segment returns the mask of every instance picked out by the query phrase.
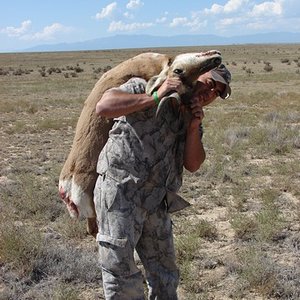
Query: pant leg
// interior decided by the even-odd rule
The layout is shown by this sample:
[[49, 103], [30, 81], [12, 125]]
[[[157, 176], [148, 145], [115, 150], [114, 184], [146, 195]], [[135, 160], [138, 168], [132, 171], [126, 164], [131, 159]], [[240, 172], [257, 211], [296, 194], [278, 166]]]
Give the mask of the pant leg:
[[148, 283], [149, 293], [148, 299], [163, 300], [177, 300], [177, 292], [176, 292], [179, 282], [179, 272], [175, 262], [175, 253], [173, 241], [172, 225], [170, 216], [166, 211], [165, 206], [161, 205], [157, 211], [149, 216], [144, 225], [142, 235], [137, 245], [136, 249], [143, 264], [145, 269], [147, 282]]
[[[144, 220], [146, 215], [145, 211], [135, 206], [134, 201], [127, 200], [131, 198], [124, 194], [124, 189], [113, 180], [108, 178], [103, 179], [99, 178], [97, 182], [94, 194], [95, 196], [95, 205], [97, 214], [99, 231], [97, 235], [97, 240], [99, 244], [99, 252], [100, 262], [102, 269], [102, 276], [105, 298], [108, 300], [140, 300], [145, 299], [144, 294], [143, 279], [141, 271], [137, 267], [134, 258], [134, 248], [141, 234]], [[138, 195], [128, 195], [134, 197]]]

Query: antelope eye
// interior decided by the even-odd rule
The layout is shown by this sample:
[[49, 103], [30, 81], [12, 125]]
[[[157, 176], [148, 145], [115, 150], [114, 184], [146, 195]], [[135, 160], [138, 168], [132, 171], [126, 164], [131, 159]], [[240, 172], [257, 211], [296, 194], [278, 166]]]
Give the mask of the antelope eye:
[[174, 73], [178, 74], [182, 74], [183, 72], [183, 70], [181, 69], [176, 69], [175, 68]]

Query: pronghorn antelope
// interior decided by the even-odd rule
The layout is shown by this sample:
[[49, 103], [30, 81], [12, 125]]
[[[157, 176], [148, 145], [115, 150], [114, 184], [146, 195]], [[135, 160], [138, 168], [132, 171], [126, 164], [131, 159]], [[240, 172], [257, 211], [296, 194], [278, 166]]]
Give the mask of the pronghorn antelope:
[[181, 54], [177, 56], [173, 60], [166, 55], [155, 53], [143, 53], [123, 62], [104, 74], [102, 76], [96, 84], [85, 102], [76, 127], [73, 143], [69, 154], [60, 174], [59, 183], [59, 189], [60, 195], [66, 205], [71, 216], [78, 218], [83, 217], [87, 218], [87, 231], [94, 236], [97, 232], [96, 217], [93, 201], [93, 192], [97, 176], [96, 167], [99, 154], [106, 142], [108, 137], [108, 133], [112, 125], [112, 120], [96, 116], [95, 109], [97, 103], [107, 89], [118, 86], [126, 82], [129, 78], [136, 77], [141, 77], [148, 81], [146, 90], [147, 94], [152, 94], [163, 82], [169, 76], [179, 76], [183, 83], [182, 91], [178, 93], [174, 93], [162, 99], [158, 108], [158, 113], [168, 99], [174, 98], [179, 102], [187, 105], [195, 84], [199, 76], [216, 67], [221, 63], [221, 56], [219, 52], [215, 50], [206, 52]]

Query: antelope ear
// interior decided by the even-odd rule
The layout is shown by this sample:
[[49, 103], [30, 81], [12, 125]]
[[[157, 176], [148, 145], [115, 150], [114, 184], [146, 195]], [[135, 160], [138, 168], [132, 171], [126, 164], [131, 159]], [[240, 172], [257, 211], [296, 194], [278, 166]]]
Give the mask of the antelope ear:
[[170, 100], [175, 99], [178, 105], [182, 104], [181, 103], [181, 100], [180, 95], [176, 92], [174, 92], [169, 95], [163, 97], [159, 103], [156, 112], [156, 117], [159, 117], [162, 112], [164, 109], [164, 108]]
[[146, 86], [146, 94], [150, 95], [162, 85], [162, 83], [166, 80], [168, 71], [169, 70], [169, 66], [166, 66], [160, 73], [159, 75], [154, 76], [150, 78]]

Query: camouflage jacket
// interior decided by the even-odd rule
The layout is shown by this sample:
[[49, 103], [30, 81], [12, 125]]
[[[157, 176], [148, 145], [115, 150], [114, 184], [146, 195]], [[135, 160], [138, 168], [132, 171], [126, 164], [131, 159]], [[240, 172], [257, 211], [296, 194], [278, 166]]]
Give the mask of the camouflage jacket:
[[[138, 191], [139, 199], [131, 199], [151, 212], [165, 199], [170, 213], [184, 208], [190, 204], [180, 197], [177, 193], [182, 184], [183, 162], [183, 156], [186, 133], [184, 118], [178, 109], [169, 103], [159, 117], [155, 117], [156, 107], [137, 112], [124, 116], [119, 117], [114, 119], [114, 125], [110, 131], [108, 140], [99, 157], [97, 167], [97, 172], [102, 175], [107, 176], [116, 181], [119, 185], [124, 186], [123, 192], [126, 194], [126, 186], [130, 186], [130, 190], [127, 195], [135, 195], [133, 188]], [[140, 78], [133, 78], [116, 89], [132, 93], [145, 93], [146, 81]]]

